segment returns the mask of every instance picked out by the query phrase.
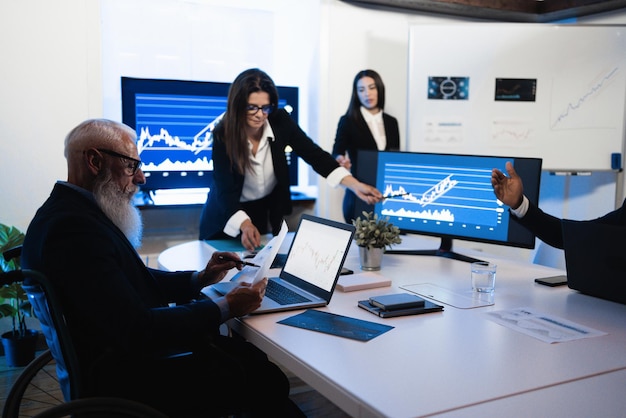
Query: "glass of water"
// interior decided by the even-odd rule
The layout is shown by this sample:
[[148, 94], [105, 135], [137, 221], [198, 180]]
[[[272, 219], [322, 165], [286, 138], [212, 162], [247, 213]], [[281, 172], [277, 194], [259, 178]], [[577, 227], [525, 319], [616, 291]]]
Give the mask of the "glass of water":
[[472, 288], [475, 292], [488, 293], [493, 293], [495, 289], [496, 271], [497, 265], [493, 263], [485, 261], [481, 261], [477, 262], [471, 263], [471, 282]]

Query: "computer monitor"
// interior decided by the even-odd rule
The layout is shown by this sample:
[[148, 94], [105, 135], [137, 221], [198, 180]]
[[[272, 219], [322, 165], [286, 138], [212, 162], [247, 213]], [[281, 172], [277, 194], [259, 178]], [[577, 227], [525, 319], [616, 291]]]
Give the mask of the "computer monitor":
[[[146, 184], [141, 186], [142, 191], [151, 191], [165, 189], [209, 188], [212, 180], [212, 138], [210, 134], [219, 116], [226, 110], [228, 91], [231, 83], [121, 77], [122, 106], [122, 122], [136, 130], [139, 155], [143, 163], [142, 169], [146, 177]], [[278, 107], [286, 109], [294, 120], [298, 123], [298, 87], [277, 86], [279, 97]], [[290, 171], [290, 184], [296, 185], [298, 180], [297, 165], [297, 157], [290, 150], [286, 150]]]
[[506, 174], [505, 163], [511, 161], [524, 183], [524, 193], [531, 202], [538, 203], [542, 160], [533, 158], [389, 151], [360, 151], [358, 179], [376, 186], [386, 198], [372, 207], [359, 203], [355, 212], [355, 218], [364, 210], [372, 210], [380, 217], [386, 217], [403, 232], [441, 237], [441, 248], [429, 250], [388, 250], [387, 253], [419, 255], [436, 255], [470, 262], [476, 259], [452, 251], [452, 239], [458, 239], [532, 249], [535, 245], [535, 236], [512, 219], [507, 207], [496, 198], [490, 181], [492, 168], [498, 168]]

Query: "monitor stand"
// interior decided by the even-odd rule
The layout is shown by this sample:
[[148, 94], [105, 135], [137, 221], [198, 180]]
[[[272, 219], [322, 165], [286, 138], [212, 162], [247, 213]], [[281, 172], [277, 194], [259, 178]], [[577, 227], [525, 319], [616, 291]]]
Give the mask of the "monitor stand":
[[414, 255], [440, 256], [441, 257], [449, 258], [470, 263], [475, 262], [484, 261], [482, 260], [460, 254], [452, 251], [452, 238], [442, 237], [441, 242], [439, 249], [433, 250], [386, 250], [385, 254]]

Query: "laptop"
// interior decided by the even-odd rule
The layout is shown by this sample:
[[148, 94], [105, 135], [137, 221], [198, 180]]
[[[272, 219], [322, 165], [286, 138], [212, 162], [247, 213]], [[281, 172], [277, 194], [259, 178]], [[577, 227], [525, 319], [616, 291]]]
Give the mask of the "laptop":
[[[355, 232], [355, 227], [350, 224], [341, 223], [307, 214], [303, 214], [300, 220], [289, 249], [283, 266], [278, 277], [268, 277], [268, 284], [265, 296], [260, 307], [250, 314], [259, 314], [317, 307], [325, 306], [330, 302], [347, 255]], [[220, 294], [224, 294], [232, 288], [230, 282], [214, 284], [212, 288]], [[240, 279], [236, 275], [232, 280], [236, 282]]]
[[626, 305], [626, 228], [620, 226], [601, 224], [597, 222], [562, 220], [562, 226], [568, 287], [589, 295], [621, 303]]

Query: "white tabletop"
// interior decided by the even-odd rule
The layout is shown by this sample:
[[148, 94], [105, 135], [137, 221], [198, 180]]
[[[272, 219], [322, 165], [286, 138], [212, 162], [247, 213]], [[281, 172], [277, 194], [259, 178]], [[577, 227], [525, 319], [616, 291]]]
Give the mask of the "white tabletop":
[[[466, 292], [470, 284], [468, 263], [432, 256], [385, 255], [381, 275], [392, 279], [392, 287], [344, 293], [336, 291], [329, 305], [321, 310], [393, 326], [394, 329], [367, 342], [358, 341], [282, 325], [276, 322], [301, 312], [297, 311], [255, 316], [229, 321], [232, 327], [352, 416], [410, 417], [449, 413], [464, 408], [469, 412], [478, 405], [499, 402], [496, 407], [506, 407], [506, 416], [525, 415], [513, 407], [516, 399], [525, 399], [527, 393], [540, 391], [537, 397], [546, 404], [552, 401], [548, 393], [556, 390], [559, 395], [580, 401], [586, 396], [590, 402], [602, 393], [614, 401], [612, 407], [623, 412], [623, 396], [611, 396], [612, 391], [591, 385], [584, 394], [576, 395], [576, 382], [585, 379], [599, 379], [608, 383], [625, 381], [626, 357], [626, 306], [590, 297], [564, 287], [552, 288], [536, 284], [532, 279], [564, 273], [551, 268], [474, 253], [467, 254], [496, 262], [498, 266], [494, 306], [460, 310], [446, 304], [443, 312], [414, 316], [383, 319], [358, 308], [356, 302], [374, 295], [404, 291], [398, 286], [421, 283], [431, 283], [458, 293]], [[500, 325], [489, 319], [486, 312], [526, 307], [608, 333], [603, 336], [556, 344], [550, 344]], [[212, 249], [198, 240], [168, 250], [159, 257], [159, 263], [166, 269], [194, 269], [205, 266]], [[359, 273], [358, 252], [353, 246], [344, 265]], [[582, 416], [572, 403], [560, 399], [567, 416]]]
[[606, 373], [549, 387], [531, 391], [435, 415], [439, 418], [465, 418], [470, 417], [497, 418], [517, 416], [561, 418], [584, 417], [622, 417], [626, 415], [626, 399], [624, 392], [626, 385], [626, 370], [622, 370]]

